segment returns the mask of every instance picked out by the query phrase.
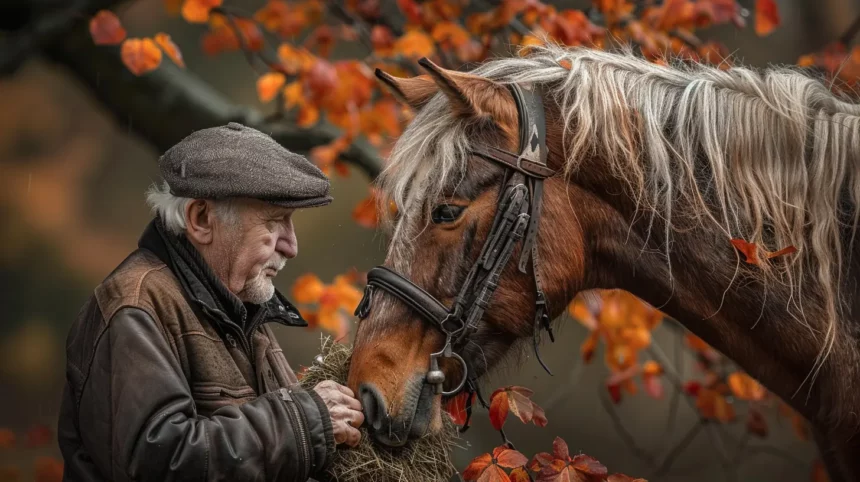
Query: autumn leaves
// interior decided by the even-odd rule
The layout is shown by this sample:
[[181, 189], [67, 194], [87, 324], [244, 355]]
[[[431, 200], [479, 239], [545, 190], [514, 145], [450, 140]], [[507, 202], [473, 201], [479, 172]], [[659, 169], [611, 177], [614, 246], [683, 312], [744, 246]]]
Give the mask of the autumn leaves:
[[180, 67], [185, 67], [180, 50], [166, 33], [158, 33], [152, 38], [126, 38], [127, 33], [114, 13], [103, 9], [91, 19], [89, 26], [91, 35], [95, 44], [100, 45], [116, 45], [121, 44], [121, 59], [128, 69], [136, 75], [141, 75], [158, 68], [162, 60], [162, 52]]

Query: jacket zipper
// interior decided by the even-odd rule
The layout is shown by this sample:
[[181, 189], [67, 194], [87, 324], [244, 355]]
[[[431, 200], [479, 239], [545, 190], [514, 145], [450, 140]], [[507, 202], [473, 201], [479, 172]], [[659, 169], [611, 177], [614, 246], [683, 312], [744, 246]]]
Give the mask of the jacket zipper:
[[311, 456], [309, 447], [309, 441], [307, 435], [303, 416], [298, 406], [298, 402], [294, 401], [291, 395], [292, 392], [289, 389], [283, 388], [279, 391], [283, 400], [288, 408], [288, 412], [293, 426], [297, 428], [299, 432], [300, 450], [302, 457], [300, 463], [302, 469], [299, 473], [304, 475], [307, 471], [307, 465], [310, 461]]

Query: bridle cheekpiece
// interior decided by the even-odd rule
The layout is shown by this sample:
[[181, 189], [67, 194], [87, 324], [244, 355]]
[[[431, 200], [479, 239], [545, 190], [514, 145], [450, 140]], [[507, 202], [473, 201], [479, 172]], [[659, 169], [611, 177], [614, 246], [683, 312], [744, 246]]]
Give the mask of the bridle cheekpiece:
[[[446, 339], [441, 350], [431, 354], [426, 382], [435, 387], [435, 393], [447, 397], [457, 394], [469, 384], [469, 392], [476, 392], [478, 388], [473, 370], [458, 352], [462, 350], [474, 333], [498, 286], [500, 277], [518, 243], [523, 242], [517, 269], [526, 274], [531, 259], [536, 294], [533, 344], [538, 361], [549, 372], [538, 351], [541, 328], [547, 329], [553, 341], [545, 295], [540, 277], [538, 251], [536, 241], [543, 194], [543, 180], [556, 173], [547, 166], [546, 127], [543, 101], [538, 88], [509, 84], [519, 115], [519, 155], [497, 147], [480, 144], [473, 146], [472, 154], [504, 166], [505, 172], [495, 217], [488, 237], [477, 260], [469, 272], [452, 306], [448, 308], [426, 291], [398, 273], [384, 266], [375, 267], [368, 272], [365, 293], [354, 314], [361, 319], [369, 314], [374, 293], [379, 289], [387, 292], [412, 309], [426, 322], [440, 331]], [[462, 380], [448, 392], [442, 388], [446, 378], [439, 365], [440, 358], [454, 359], [462, 366]]]

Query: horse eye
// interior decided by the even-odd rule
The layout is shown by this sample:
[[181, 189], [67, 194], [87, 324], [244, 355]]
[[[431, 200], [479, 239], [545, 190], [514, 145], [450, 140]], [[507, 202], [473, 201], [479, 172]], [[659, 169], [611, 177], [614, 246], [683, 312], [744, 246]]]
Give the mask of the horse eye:
[[442, 204], [435, 207], [431, 214], [431, 219], [434, 224], [449, 223], [456, 221], [463, 211], [465, 209], [461, 206], [446, 204]]

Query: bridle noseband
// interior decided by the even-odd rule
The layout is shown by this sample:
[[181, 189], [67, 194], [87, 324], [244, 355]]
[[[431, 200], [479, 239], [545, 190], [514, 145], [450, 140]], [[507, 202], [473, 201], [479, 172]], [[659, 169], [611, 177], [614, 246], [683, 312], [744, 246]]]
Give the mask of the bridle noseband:
[[[435, 393], [448, 396], [458, 393], [469, 383], [471, 392], [478, 389], [468, 363], [456, 352], [462, 349], [474, 333], [498, 286], [500, 277], [518, 243], [523, 242], [518, 268], [522, 273], [526, 273], [531, 258], [536, 292], [534, 347], [539, 362], [549, 372], [537, 350], [541, 328], [547, 329], [552, 339], [547, 308], [539, 271], [538, 251], [536, 241], [543, 194], [543, 180], [556, 173], [547, 166], [546, 129], [544, 107], [540, 93], [535, 88], [509, 84], [519, 113], [520, 155], [496, 147], [479, 144], [473, 147], [472, 154], [502, 165], [505, 171], [495, 217], [488, 237], [477, 260], [469, 272], [453, 304], [450, 309], [424, 290], [399, 274], [381, 265], [368, 271], [365, 293], [355, 312], [360, 319], [368, 316], [374, 292], [379, 289], [387, 292], [412, 309], [446, 337], [442, 350], [432, 354], [426, 382], [435, 386]], [[445, 377], [439, 366], [439, 358], [455, 359], [463, 367], [463, 376], [457, 386], [447, 392], [442, 389]]]

